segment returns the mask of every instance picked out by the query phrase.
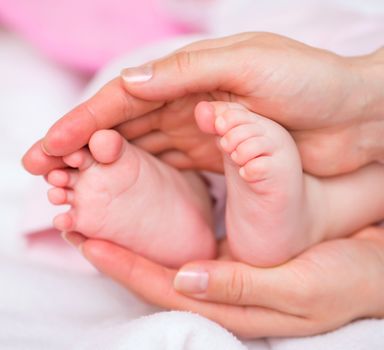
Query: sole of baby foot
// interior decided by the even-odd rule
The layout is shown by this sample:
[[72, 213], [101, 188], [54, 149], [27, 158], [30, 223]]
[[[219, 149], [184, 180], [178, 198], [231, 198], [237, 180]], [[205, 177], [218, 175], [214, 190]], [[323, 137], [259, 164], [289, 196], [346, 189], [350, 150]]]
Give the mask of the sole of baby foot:
[[[312, 244], [315, 239], [311, 231], [311, 216], [308, 212], [306, 197], [306, 180], [303, 174], [300, 158], [293, 139], [286, 130], [276, 123], [246, 110], [243, 106], [234, 103], [220, 102], [210, 102], [211, 107], [201, 106], [206, 109], [202, 115], [195, 117], [202, 130], [216, 134], [219, 138], [219, 143], [223, 153], [228, 196], [226, 215], [227, 234], [230, 248], [236, 259], [258, 266], [273, 266], [285, 262]], [[208, 109], [215, 112], [210, 116]]]
[[103, 130], [94, 134], [89, 143], [89, 149], [83, 149], [65, 157], [64, 161], [72, 170], [54, 170], [48, 174], [47, 179], [55, 188], [48, 193], [52, 204], [68, 204], [72, 206], [68, 212], [58, 215], [54, 220], [55, 227], [63, 231], [77, 231], [89, 237], [104, 239], [115, 242], [156, 261], [169, 266], [179, 266], [188, 261], [196, 259], [207, 259], [215, 256], [215, 241], [212, 233], [210, 199], [200, 178], [195, 174], [184, 174], [158, 160], [152, 156], [125, 141], [118, 133], [112, 130]]

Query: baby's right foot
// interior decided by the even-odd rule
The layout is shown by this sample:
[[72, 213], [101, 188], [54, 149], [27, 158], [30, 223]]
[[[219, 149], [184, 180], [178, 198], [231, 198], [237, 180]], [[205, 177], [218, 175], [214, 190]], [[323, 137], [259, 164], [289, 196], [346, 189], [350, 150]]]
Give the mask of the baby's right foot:
[[196, 110], [197, 121], [202, 131], [219, 134], [225, 165], [225, 171], [228, 193], [226, 219], [228, 241], [233, 255], [238, 259], [259, 266], [270, 266], [282, 263], [300, 252], [313, 243], [313, 233], [309, 232], [311, 226], [305, 192], [306, 180], [303, 174], [300, 158], [295, 144], [289, 133], [275, 122], [246, 110], [243, 106], [234, 103], [212, 102], [208, 103], [201, 103]]
[[89, 237], [105, 239], [118, 243], [140, 254], [165, 265], [177, 267], [191, 260], [213, 258], [215, 254], [215, 240], [211, 229], [210, 200], [203, 183], [194, 173], [184, 174], [158, 160], [151, 155], [130, 144], [114, 130], [103, 130], [95, 133], [89, 143], [89, 149], [83, 149], [65, 157], [64, 161], [73, 170], [55, 170], [48, 174], [48, 182], [56, 187], [49, 192], [50, 201], [54, 204], [70, 204], [70, 212], [58, 215], [54, 221], [56, 228], [63, 231], [77, 231]]

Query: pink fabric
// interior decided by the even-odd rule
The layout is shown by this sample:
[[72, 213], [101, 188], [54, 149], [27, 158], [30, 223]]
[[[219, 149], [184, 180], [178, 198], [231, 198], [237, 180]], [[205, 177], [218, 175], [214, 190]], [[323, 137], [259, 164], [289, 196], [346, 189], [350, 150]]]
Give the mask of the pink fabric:
[[0, 0], [0, 23], [17, 32], [41, 49], [51, 57], [60, 62], [75, 68], [89, 72], [94, 72], [108, 61], [122, 53], [157, 40], [188, 31], [170, 19], [161, 9], [161, 0], [54, 0]]

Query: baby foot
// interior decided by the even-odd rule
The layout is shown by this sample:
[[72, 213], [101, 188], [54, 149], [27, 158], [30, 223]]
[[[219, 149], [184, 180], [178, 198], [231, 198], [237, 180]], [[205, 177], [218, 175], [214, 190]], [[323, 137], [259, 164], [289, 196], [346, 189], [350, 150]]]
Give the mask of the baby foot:
[[88, 149], [83, 149], [63, 158], [64, 162], [73, 169], [67, 170], [52, 170], [47, 177], [48, 182], [54, 186], [48, 193], [49, 200], [55, 205], [70, 204], [70, 210], [66, 213], [58, 215], [54, 220], [54, 226], [61, 231], [77, 231], [89, 237], [105, 239], [118, 243], [136, 252], [160, 263], [170, 266], [179, 266], [190, 260], [214, 258], [215, 252], [215, 241], [211, 229], [210, 200], [202, 181], [193, 173], [184, 174], [158, 160], [152, 156], [125, 141], [115, 130], [103, 130], [95, 133], [90, 140]]
[[249, 111], [242, 106], [234, 103], [216, 102], [200, 104], [196, 110], [196, 118], [201, 130], [220, 136], [219, 141], [224, 159], [226, 180], [228, 193], [226, 219], [228, 241], [233, 255], [238, 259], [259, 266], [270, 266], [279, 264], [289, 259], [310, 245], [312, 237], [309, 228], [305, 191], [305, 180], [298, 151], [292, 137], [283, 127], [272, 121]]

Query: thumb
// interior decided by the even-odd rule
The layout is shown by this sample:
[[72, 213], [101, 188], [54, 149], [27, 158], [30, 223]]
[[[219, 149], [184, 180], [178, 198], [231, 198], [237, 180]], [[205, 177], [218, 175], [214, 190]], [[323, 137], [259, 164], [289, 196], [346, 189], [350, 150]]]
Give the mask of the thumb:
[[124, 69], [121, 74], [126, 90], [133, 95], [140, 98], [150, 100], [162, 100], [173, 99], [184, 96], [191, 93], [208, 92], [219, 90], [240, 94], [242, 91], [236, 91], [237, 87], [244, 89], [245, 82], [239, 84], [240, 79], [244, 80], [244, 74], [248, 71], [247, 67], [250, 63], [249, 56], [249, 50], [243, 48], [246, 46], [232, 45], [223, 47], [197, 50], [188, 51], [190, 50], [178, 51], [166, 57], [139, 67]]
[[[259, 268], [247, 265], [242, 263], [230, 261], [202, 261], [187, 264], [180, 269], [176, 275], [174, 281], [174, 288], [181, 293], [197, 299], [226, 304], [236, 305], [265, 307], [286, 312], [295, 312], [296, 308], [293, 301], [297, 298], [293, 293], [292, 286], [298, 285], [295, 275], [288, 267], [283, 265], [278, 267], [268, 268]], [[293, 303], [286, 303], [288, 299]]]

